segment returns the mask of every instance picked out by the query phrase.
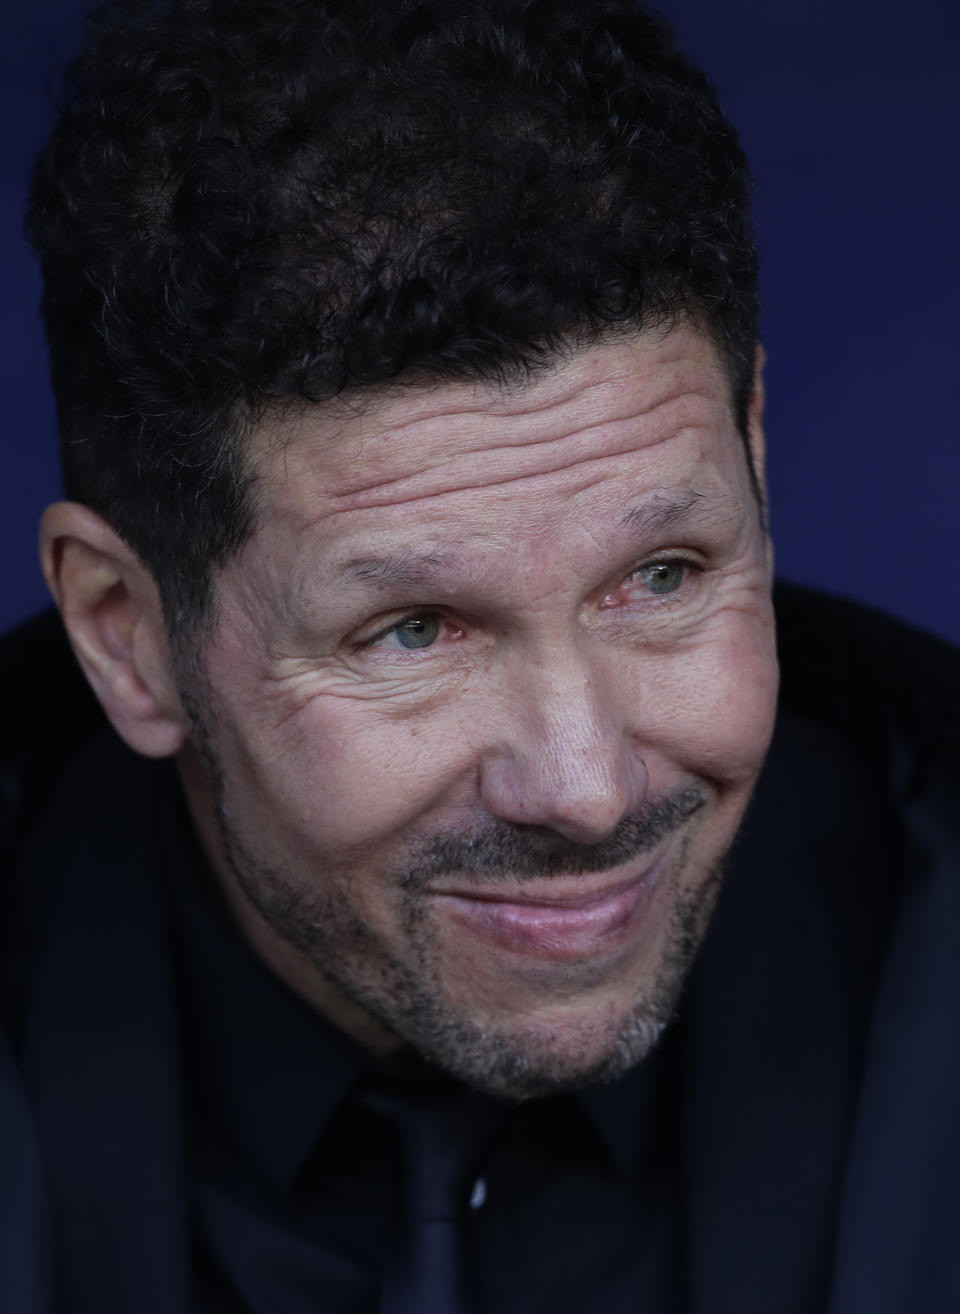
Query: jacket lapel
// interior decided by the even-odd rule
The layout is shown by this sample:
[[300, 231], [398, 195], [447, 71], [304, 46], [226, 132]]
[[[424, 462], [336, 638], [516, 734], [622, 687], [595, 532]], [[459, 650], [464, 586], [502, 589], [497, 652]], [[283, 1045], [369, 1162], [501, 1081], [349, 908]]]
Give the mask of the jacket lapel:
[[960, 1085], [960, 965], [956, 939], [960, 924], [960, 824], [955, 787], [935, 776], [905, 804], [908, 879], [896, 931], [891, 941], [871, 1029], [866, 1070], [840, 1212], [838, 1264], [829, 1314], [858, 1314], [867, 1307], [874, 1314], [936, 1314], [960, 1308], [960, 1179], [960, 1124], [956, 1100]]
[[23, 1092], [20, 1075], [4, 1038], [0, 1032], [0, 1188], [0, 1309], [6, 1314], [47, 1314], [51, 1307], [53, 1255], [52, 1233], [41, 1158], [31, 1112]]
[[818, 742], [818, 731], [802, 725], [782, 725], [730, 868], [725, 887], [686, 1001], [684, 1131], [686, 1160], [688, 1297], [690, 1314], [820, 1314], [826, 1307], [833, 1257], [836, 1208], [856, 1093], [858, 1047], [851, 1001], [856, 992], [836, 904], [836, 891], [851, 887], [851, 868], [870, 870], [883, 837], [855, 819], [876, 814], [858, 794], [857, 775], [834, 745]]

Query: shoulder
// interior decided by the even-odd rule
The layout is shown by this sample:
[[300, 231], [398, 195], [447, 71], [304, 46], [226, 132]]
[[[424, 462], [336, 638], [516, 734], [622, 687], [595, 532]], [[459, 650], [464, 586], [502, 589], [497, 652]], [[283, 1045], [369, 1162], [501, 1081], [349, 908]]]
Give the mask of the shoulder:
[[901, 622], [879, 611], [845, 599], [779, 582], [774, 593], [782, 674], [782, 705], [833, 729], [866, 751], [888, 753], [895, 742], [960, 789], [960, 650], [945, 640]]
[[[852, 958], [871, 944], [885, 956], [889, 937], [908, 915], [953, 948], [960, 962], [960, 697], [960, 651], [950, 643], [858, 603], [781, 584], [775, 592], [782, 679], [778, 734], [772, 757], [775, 768], [780, 742], [780, 810], [802, 817], [812, 797], [834, 813], [833, 833], [859, 836], [828, 891]], [[960, 976], [953, 974], [952, 997], [960, 1002]]]
[[49, 787], [67, 756], [104, 721], [103, 714], [73, 656], [58, 614], [51, 608], [0, 637], [0, 841], [0, 855], [13, 851], [28, 821], [47, 796]]

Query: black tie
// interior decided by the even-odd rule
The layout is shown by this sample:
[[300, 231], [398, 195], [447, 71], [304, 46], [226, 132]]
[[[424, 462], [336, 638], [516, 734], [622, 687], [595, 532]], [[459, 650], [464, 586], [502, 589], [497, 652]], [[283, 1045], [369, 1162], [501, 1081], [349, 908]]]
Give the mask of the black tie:
[[464, 1220], [476, 1174], [503, 1120], [503, 1110], [496, 1103], [441, 1077], [427, 1079], [365, 1082], [357, 1092], [357, 1101], [387, 1118], [398, 1132], [403, 1165], [399, 1210], [384, 1273], [380, 1314], [475, 1314], [475, 1285], [467, 1276], [464, 1251]]

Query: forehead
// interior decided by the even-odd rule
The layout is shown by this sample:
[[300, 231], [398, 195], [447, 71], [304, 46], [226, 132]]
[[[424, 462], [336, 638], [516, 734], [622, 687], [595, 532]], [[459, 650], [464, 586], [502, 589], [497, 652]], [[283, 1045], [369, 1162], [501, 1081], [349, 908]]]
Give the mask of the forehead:
[[711, 343], [686, 326], [664, 336], [643, 336], [584, 349], [524, 386], [505, 388], [479, 383], [450, 383], [384, 392], [356, 410], [315, 408], [292, 420], [263, 427], [253, 438], [252, 455], [265, 528], [270, 532], [306, 533], [329, 540], [386, 526], [398, 527], [428, 510], [433, 525], [447, 517], [467, 527], [466, 513], [504, 507], [513, 498], [533, 516], [590, 490], [601, 506], [606, 491], [619, 498], [617, 483], [627, 478], [639, 492], [674, 487], [690, 491], [690, 480], [696, 475], [698, 495], [710, 496], [736, 471], [741, 443], [733, 420], [728, 380]]

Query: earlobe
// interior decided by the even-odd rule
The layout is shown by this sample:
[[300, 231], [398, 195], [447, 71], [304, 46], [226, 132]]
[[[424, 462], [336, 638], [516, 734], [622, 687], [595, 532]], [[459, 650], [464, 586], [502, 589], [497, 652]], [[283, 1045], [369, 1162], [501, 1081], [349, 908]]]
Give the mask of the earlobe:
[[62, 502], [47, 508], [40, 526], [40, 554], [44, 576], [58, 606], [79, 663], [115, 729], [133, 750], [154, 758], [177, 753], [186, 741], [187, 726], [176, 688], [160, 603], [152, 576], [126, 544], [99, 515], [78, 503]]

